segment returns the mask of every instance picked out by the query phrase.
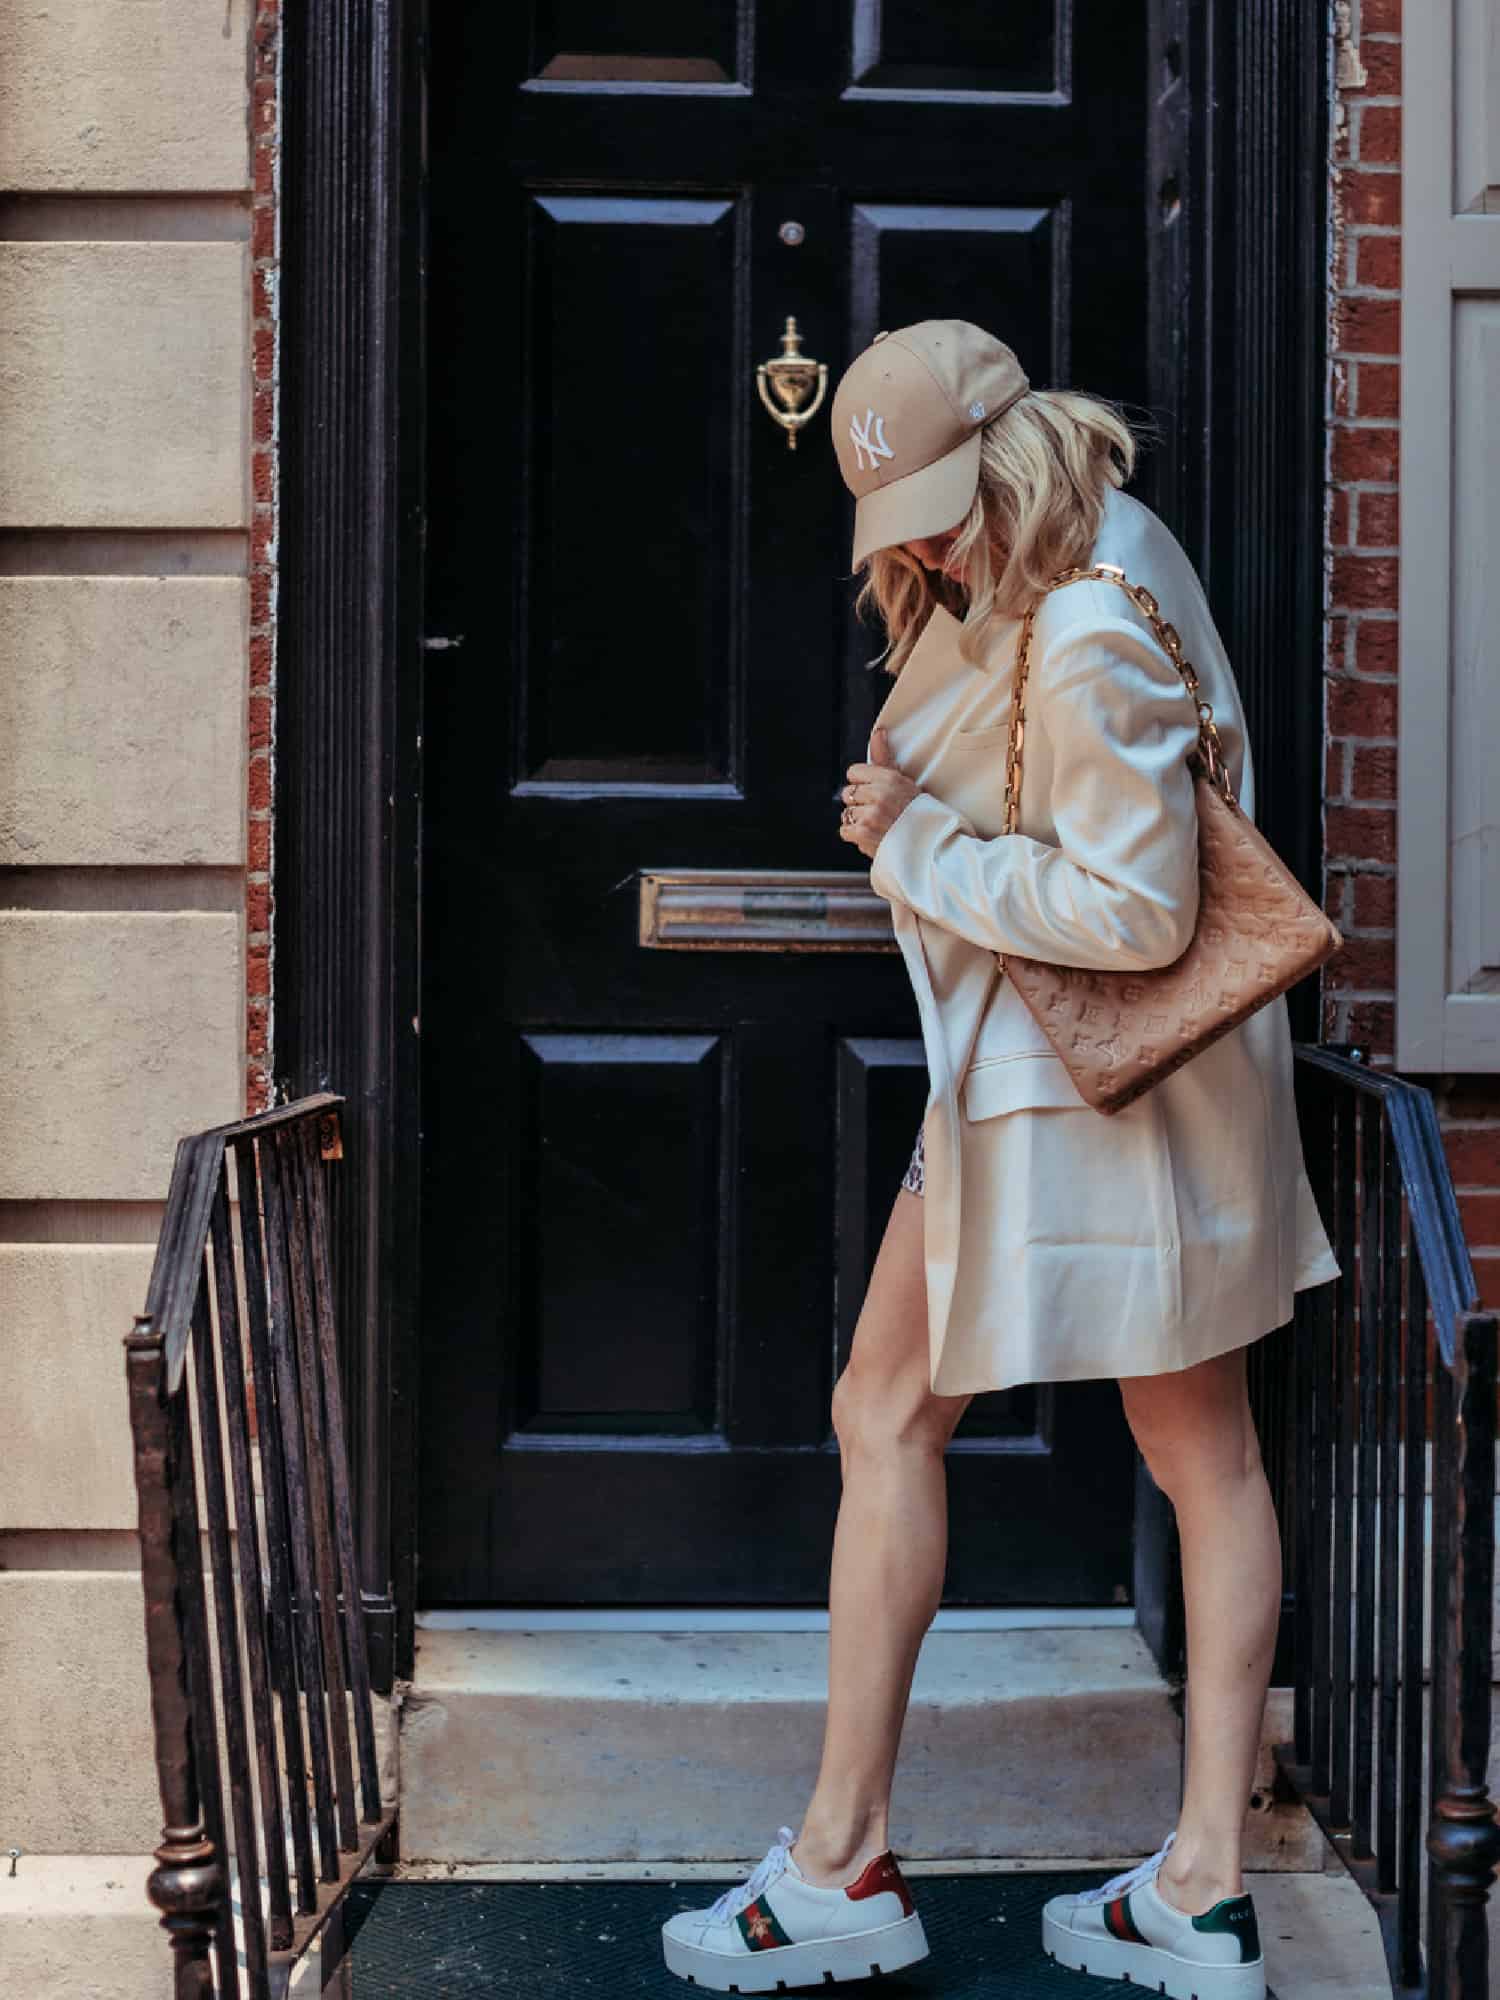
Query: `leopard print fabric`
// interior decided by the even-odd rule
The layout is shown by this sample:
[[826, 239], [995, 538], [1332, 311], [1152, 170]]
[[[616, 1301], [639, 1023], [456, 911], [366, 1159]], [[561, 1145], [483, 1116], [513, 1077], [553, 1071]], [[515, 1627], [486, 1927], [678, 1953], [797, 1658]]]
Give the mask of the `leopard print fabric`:
[[900, 1184], [903, 1189], [921, 1197], [925, 1191], [925, 1164], [923, 1127], [919, 1125], [914, 1149], [908, 1166]]

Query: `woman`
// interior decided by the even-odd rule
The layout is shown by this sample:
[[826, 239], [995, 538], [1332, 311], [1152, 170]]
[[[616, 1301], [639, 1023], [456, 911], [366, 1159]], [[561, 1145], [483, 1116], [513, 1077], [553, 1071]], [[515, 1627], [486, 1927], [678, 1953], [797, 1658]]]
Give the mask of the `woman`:
[[[998, 965], [1004, 952], [1117, 971], [1172, 964], [1193, 937], [1198, 897], [1192, 701], [1143, 613], [1107, 578], [1046, 587], [1068, 569], [1110, 563], [1153, 592], [1199, 673], [1240, 804], [1253, 816], [1253, 777], [1234, 680], [1193, 567], [1162, 521], [1121, 488], [1133, 470], [1136, 440], [1114, 406], [1080, 394], [1032, 391], [1011, 349], [966, 321], [929, 321], [878, 336], [845, 372], [831, 410], [840, 469], [856, 500], [853, 564], [868, 566], [858, 603], [883, 617], [894, 686], [875, 724], [868, 760], [848, 767], [839, 833], [871, 860], [871, 884], [888, 902], [919, 1006], [931, 1086], [925, 1120], [881, 1246], [832, 1413], [844, 1471], [830, 1582], [830, 1689], [821, 1771], [797, 1835], [787, 1826], [747, 1881], [663, 1927], [668, 1965], [710, 1989], [760, 1992], [889, 1972], [926, 1955], [921, 1921], [888, 1841], [889, 1791], [917, 1654], [940, 1599], [946, 1552], [945, 1448], [972, 1394], [1020, 1383], [1114, 1376], [1135, 1441], [1178, 1516], [1187, 1618], [1186, 1778], [1178, 1824], [1157, 1854], [1099, 1890], [1046, 1905], [1042, 1944], [1062, 1964], [1190, 2000], [1262, 2000], [1265, 1975], [1240, 1855], [1281, 1600], [1279, 1536], [1246, 1393], [1245, 1347], [1290, 1316], [1294, 1291], [1338, 1275], [1305, 1174], [1295, 1119], [1286, 1002], [1275, 1000], [1112, 1118], [1091, 1111]], [[1021, 615], [1035, 604], [1017, 832], [1002, 833], [1009, 716]]]

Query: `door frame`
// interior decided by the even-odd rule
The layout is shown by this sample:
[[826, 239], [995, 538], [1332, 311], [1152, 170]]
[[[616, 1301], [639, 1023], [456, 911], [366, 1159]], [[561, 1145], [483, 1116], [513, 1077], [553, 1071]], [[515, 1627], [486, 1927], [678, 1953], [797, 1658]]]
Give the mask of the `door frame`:
[[[419, 1047], [423, 501], [425, 0], [302, 0], [283, 17], [279, 531], [273, 875], [274, 1086], [284, 1096], [327, 1087], [346, 1094], [348, 1138], [332, 1223], [361, 1573], [377, 1686], [412, 1672], [417, 1584], [416, 1497], [422, 1160]], [[1198, 564], [1239, 678], [1253, 739], [1279, 744], [1259, 779], [1259, 817], [1308, 889], [1321, 894], [1323, 527], [1329, 46], [1321, 0], [1271, 0], [1252, 10], [1221, 0], [1149, 0], [1147, 208], [1152, 399], [1165, 440], [1148, 458], [1148, 497]], [[1170, 1522], [1164, 1508], [1142, 1507], [1137, 1522], [1138, 1616], [1163, 1663], [1180, 1654], [1180, 1618], [1160, 1581]], [[1317, 995], [1309, 983], [1291, 998], [1293, 1034], [1317, 1040]]]

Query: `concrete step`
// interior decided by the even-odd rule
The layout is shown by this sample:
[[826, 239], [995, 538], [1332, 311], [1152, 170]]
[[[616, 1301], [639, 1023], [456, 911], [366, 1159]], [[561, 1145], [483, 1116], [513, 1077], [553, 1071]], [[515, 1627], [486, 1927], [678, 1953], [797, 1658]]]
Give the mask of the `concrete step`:
[[[416, 1677], [402, 1712], [402, 1852], [405, 1861], [552, 1861], [709, 1859], [762, 1852], [782, 1822], [798, 1823], [818, 1768], [826, 1699], [827, 1631], [421, 1630]], [[1151, 1852], [1173, 1822], [1178, 1798], [1180, 1727], [1153, 1661], [1135, 1630], [1117, 1625], [1102, 1629], [930, 1630], [919, 1658], [897, 1772], [891, 1837], [898, 1851], [915, 1858], [1120, 1856]]]
[[0, 1869], [0, 1990], [31, 2000], [169, 2000], [173, 1987], [171, 1946], [146, 1895], [146, 1879], [155, 1863], [146, 1855], [23, 1855], [12, 1878]]

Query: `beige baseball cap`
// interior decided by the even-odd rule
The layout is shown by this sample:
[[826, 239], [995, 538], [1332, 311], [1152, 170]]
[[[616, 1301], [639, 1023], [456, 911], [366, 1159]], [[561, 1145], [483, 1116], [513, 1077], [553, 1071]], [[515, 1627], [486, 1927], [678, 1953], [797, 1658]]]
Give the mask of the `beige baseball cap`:
[[851, 562], [855, 567], [876, 549], [940, 534], [964, 517], [977, 490], [982, 427], [1012, 405], [1030, 386], [1013, 350], [980, 327], [962, 320], [929, 320], [878, 334], [841, 377], [832, 404], [831, 423], [841, 474], [857, 501]]

